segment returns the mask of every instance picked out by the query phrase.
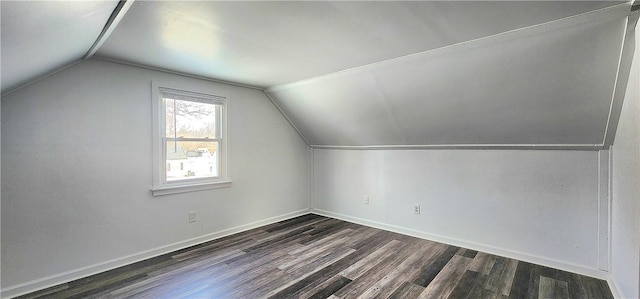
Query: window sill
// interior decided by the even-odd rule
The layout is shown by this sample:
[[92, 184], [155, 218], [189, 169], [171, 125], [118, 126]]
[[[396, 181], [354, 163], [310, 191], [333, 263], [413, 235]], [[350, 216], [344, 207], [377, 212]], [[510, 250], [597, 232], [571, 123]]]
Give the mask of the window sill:
[[221, 188], [225, 188], [231, 186], [232, 181], [221, 181], [206, 183], [187, 185], [173, 186], [159, 187], [151, 189], [152, 195], [155, 196], [160, 196], [172, 194], [190, 192]]

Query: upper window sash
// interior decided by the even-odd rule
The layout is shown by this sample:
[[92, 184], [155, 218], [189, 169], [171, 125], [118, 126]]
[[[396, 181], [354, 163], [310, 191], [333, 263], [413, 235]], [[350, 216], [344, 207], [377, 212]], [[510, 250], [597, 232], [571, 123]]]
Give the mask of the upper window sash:
[[[201, 94], [193, 94], [198, 98], [193, 98], [185, 96], [177, 95], [173, 92], [162, 92], [162, 89], [160, 94], [161, 98], [161, 103], [162, 115], [164, 115], [161, 126], [165, 128], [162, 132], [164, 137], [171, 137], [167, 133], [167, 107], [168, 101], [177, 101], [195, 103], [207, 105], [211, 105], [214, 109], [213, 114], [214, 126], [213, 136], [208, 139], [223, 139], [223, 121], [225, 104], [221, 97], [211, 96], [206, 98]], [[179, 116], [178, 111], [173, 111], [174, 119], [175, 121]], [[177, 127], [173, 127], [174, 133], [176, 133]], [[202, 137], [186, 137], [189, 138], [204, 138]], [[165, 96], [168, 94], [172, 96]]]

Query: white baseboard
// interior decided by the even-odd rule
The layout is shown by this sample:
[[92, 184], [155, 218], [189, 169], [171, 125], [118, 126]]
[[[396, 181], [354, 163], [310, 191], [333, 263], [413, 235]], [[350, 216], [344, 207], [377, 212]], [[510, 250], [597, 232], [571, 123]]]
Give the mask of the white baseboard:
[[519, 260], [540, 265], [575, 273], [608, 281], [610, 277], [609, 272], [604, 271], [596, 268], [583, 265], [579, 265], [556, 260], [548, 258], [496, 247], [484, 244], [427, 233], [416, 230], [365, 219], [317, 209], [312, 209], [311, 213], [343, 220], [363, 225], [403, 234], [446, 244], [470, 249]]
[[621, 298], [619, 299], [629, 298], [622, 295], [621, 289], [611, 274], [609, 274], [607, 279], [606, 279], [610, 289], [614, 298]]
[[3, 288], [0, 292], [0, 298], [11, 298], [47, 288], [64, 283], [96, 274], [130, 264], [178, 250], [248, 230], [310, 213], [307, 208], [243, 225], [234, 227], [217, 232], [163, 246], [149, 250], [126, 256], [80, 268], [20, 284]]

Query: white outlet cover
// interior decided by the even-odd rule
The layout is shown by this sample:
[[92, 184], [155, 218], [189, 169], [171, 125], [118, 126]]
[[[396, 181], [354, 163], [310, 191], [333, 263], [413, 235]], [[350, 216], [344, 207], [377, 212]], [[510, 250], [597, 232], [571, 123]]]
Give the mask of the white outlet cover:
[[420, 205], [415, 205], [414, 208], [414, 214], [420, 214]]
[[364, 204], [369, 204], [370, 200], [369, 201], [369, 196], [364, 196]]

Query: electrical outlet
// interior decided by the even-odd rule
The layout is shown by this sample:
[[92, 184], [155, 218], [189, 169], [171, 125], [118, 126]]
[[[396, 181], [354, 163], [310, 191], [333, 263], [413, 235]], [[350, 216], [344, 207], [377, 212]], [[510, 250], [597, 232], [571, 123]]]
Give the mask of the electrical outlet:
[[414, 214], [420, 214], [420, 205], [415, 205], [414, 208]]
[[369, 198], [369, 196], [364, 196], [363, 203], [368, 205], [370, 201]]
[[194, 211], [190, 212], [188, 214], [189, 223], [193, 223], [196, 222], [196, 212]]

